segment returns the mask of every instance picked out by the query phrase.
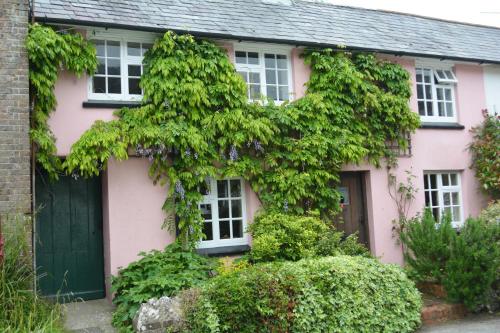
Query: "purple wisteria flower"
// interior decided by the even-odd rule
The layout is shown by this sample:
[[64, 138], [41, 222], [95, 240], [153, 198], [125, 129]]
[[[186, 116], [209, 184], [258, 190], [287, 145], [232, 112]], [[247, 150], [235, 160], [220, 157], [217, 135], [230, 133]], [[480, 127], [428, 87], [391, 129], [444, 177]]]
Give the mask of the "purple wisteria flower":
[[179, 180], [177, 180], [175, 184], [175, 193], [183, 200], [185, 197], [185, 191], [183, 187], [182, 182]]
[[233, 144], [230, 149], [229, 156], [231, 161], [234, 161], [238, 159], [238, 153], [236, 148]]

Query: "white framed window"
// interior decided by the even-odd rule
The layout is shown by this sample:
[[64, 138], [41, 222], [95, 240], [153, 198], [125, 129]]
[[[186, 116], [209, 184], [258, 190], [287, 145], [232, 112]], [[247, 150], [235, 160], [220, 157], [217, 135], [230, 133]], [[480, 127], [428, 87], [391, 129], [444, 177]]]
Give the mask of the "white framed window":
[[431, 210], [436, 220], [439, 221], [444, 214], [450, 214], [453, 227], [457, 227], [461, 225], [463, 221], [463, 212], [460, 174], [456, 172], [426, 172], [424, 175], [424, 184], [425, 206]]
[[266, 47], [267, 46], [245, 46], [237, 45], [234, 52], [235, 66], [237, 71], [242, 77], [247, 84], [247, 93], [249, 100], [258, 100], [263, 96], [273, 100], [278, 104], [292, 99], [293, 91], [292, 93], [291, 60], [291, 49]]
[[208, 179], [206, 188], [201, 190], [203, 195], [203, 199], [199, 205], [202, 215], [205, 220], [203, 230], [206, 237], [198, 243], [198, 248], [207, 248], [224, 246], [243, 245], [248, 245], [248, 237], [246, 233], [246, 215], [245, 200], [244, 181], [240, 178], [227, 178], [225, 179]]
[[144, 35], [131, 35], [126, 37], [121, 33], [110, 33], [98, 31], [97, 34], [94, 30], [90, 39], [96, 47], [98, 64], [97, 70], [93, 76], [89, 77], [88, 86], [88, 98], [92, 100], [112, 100], [133, 101], [142, 99], [142, 91], [139, 86], [140, 78], [144, 70], [142, 62], [146, 51], [152, 46], [154, 36]]
[[425, 67], [416, 67], [416, 74], [417, 96], [418, 111], [422, 121], [435, 122], [457, 122], [455, 99], [455, 85], [457, 81], [455, 76], [451, 69], [437, 69]]

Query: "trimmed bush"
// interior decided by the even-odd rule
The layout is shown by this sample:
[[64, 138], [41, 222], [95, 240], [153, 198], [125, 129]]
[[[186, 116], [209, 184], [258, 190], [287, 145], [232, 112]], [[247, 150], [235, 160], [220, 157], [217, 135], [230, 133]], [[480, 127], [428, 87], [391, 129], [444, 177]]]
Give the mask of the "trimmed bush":
[[382, 264], [374, 259], [360, 257], [338, 256], [315, 259], [307, 259], [296, 262], [280, 262], [260, 264], [241, 270], [215, 277], [202, 287], [198, 298], [186, 312], [188, 315], [186, 332], [200, 333], [215, 332], [239, 332], [243, 333], [266, 332], [331, 332], [354, 333], [395, 332], [399, 333], [412, 332], [420, 325], [421, 296], [413, 283], [398, 266]]
[[480, 310], [486, 307], [491, 307], [491, 303], [496, 301], [489, 296], [493, 293], [492, 287], [494, 282], [499, 278], [500, 260], [500, 223], [489, 223], [481, 219], [468, 219], [461, 231], [460, 236], [454, 239], [452, 243], [452, 254], [446, 265], [446, 278], [443, 282], [448, 294], [450, 300], [456, 302], [463, 302], [469, 310], [475, 311]]
[[399, 234], [404, 247], [404, 257], [408, 267], [408, 271], [411, 277], [417, 281], [429, 281], [441, 283], [445, 276], [445, 267], [451, 255], [451, 243], [457, 237], [456, 233], [451, 224], [451, 220], [449, 216], [443, 217], [441, 223], [436, 223], [431, 211], [426, 209], [422, 217], [409, 220], [405, 229]]
[[149, 299], [176, 295], [179, 291], [196, 286], [208, 279], [211, 271], [214, 267], [212, 261], [205, 257], [192, 252], [183, 251], [179, 243], [173, 243], [161, 251], [154, 250], [148, 253], [139, 253], [143, 257], [120, 270], [117, 276], [112, 277], [112, 290], [116, 293], [113, 302], [117, 307], [113, 315], [113, 325], [123, 331], [132, 331], [132, 319], [142, 303], [147, 302]]
[[318, 214], [313, 213], [310, 215], [305, 216], [271, 212], [265, 212], [258, 215], [249, 227], [249, 231], [253, 239], [252, 249], [250, 255], [251, 259], [256, 262], [279, 260], [287, 260], [296, 261], [305, 258], [309, 258], [319, 256], [329, 256], [341, 254], [352, 255], [369, 255], [367, 249], [362, 245], [358, 243], [357, 238], [355, 234], [345, 238], [343, 232], [336, 231], [332, 225], [328, 225], [324, 220], [320, 219]]

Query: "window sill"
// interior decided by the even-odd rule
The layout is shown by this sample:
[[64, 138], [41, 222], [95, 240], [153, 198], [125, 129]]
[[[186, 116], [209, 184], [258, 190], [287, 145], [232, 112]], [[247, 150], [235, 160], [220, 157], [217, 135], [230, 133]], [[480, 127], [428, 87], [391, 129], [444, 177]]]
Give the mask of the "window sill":
[[197, 249], [197, 252], [202, 255], [215, 256], [235, 255], [244, 253], [250, 250], [250, 249], [249, 245], [235, 245], [233, 246], [223, 246], [219, 247], [207, 248]]
[[115, 109], [125, 107], [131, 107], [131, 108], [140, 106], [142, 102], [138, 101], [121, 101], [99, 100], [89, 100], [83, 102], [82, 105], [83, 108], [96, 108]]
[[458, 130], [462, 130], [466, 127], [465, 126], [457, 123], [437, 122], [421, 122], [420, 128], [423, 129], [445, 129]]

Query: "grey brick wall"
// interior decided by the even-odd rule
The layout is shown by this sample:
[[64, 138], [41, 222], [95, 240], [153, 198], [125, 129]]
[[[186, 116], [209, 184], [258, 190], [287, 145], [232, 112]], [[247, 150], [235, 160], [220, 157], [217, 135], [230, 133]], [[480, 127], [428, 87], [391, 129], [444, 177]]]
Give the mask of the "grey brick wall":
[[24, 46], [24, 42], [28, 29], [28, 0], [0, 0], [0, 214], [19, 212], [29, 213], [30, 209], [31, 195], [30, 172], [29, 108], [28, 60]]

